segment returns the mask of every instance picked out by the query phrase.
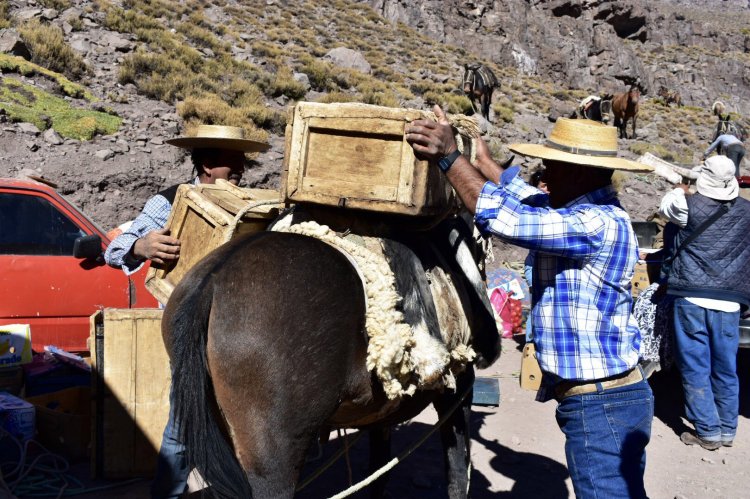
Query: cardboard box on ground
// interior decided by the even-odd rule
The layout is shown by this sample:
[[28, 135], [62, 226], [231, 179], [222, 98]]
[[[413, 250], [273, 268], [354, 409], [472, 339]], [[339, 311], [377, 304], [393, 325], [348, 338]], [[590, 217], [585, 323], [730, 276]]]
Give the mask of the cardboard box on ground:
[[32, 403], [36, 411], [36, 439], [49, 450], [62, 455], [70, 459], [79, 459], [87, 457], [91, 436], [91, 387], [78, 386], [71, 388], [26, 398], [27, 402]]

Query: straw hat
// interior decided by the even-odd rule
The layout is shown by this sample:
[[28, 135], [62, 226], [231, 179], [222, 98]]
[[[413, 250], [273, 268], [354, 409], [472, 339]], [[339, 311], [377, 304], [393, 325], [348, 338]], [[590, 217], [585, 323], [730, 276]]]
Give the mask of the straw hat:
[[617, 129], [591, 120], [558, 118], [553, 128], [544, 144], [510, 144], [509, 149], [514, 152], [527, 156], [595, 167], [636, 172], [648, 172], [654, 170], [650, 166], [622, 158], [617, 157]]
[[735, 175], [735, 166], [733, 161], [725, 156], [717, 155], [706, 159], [698, 171], [698, 177], [696, 183], [696, 188], [699, 193], [705, 196], [716, 200], [725, 201], [735, 199], [739, 194], [739, 185]]
[[261, 152], [270, 148], [269, 144], [248, 139], [245, 138], [245, 133], [244, 129], [240, 127], [216, 125], [199, 125], [196, 130], [195, 135], [175, 138], [165, 142], [178, 147], [191, 149], [196, 148], [214, 148], [236, 150], [246, 152]]

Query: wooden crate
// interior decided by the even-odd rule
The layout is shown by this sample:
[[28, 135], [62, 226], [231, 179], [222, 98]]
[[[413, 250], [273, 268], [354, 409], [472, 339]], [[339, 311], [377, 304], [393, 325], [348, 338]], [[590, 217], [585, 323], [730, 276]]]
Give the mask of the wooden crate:
[[92, 475], [98, 478], [115, 479], [153, 475], [156, 469], [157, 457], [163, 431], [168, 418], [171, 375], [168, 356], [162, 340], [161, 331], [162, 309], [106, 309], [96, 312], [91, 318], [92, 367], [94, 374], [94, 387], [92, 433]]
[[455, 195], [450, 185], [437, 167], [429, 167], [428, 162], [418, 160], [404, 137], [405, 128], [412, 120], [421, 118], [421, 113], [415, 110], [397, 109], [359, 104], [328, 104], [301, 102], [296, 105], [286, 129], [285, 169], [282, 182], [286, 200], [292, 202], [309, 203], [387, 213], [417, 216], [441, 215], [455, 203]]
[[[166, 227], [170, 229], [171, 235], [181, 241], [180, 257], [175, 264], [160, 266], [152, 264], [146, 277], [145, 284], [147, 288], [162, 305], [166, 303], [174, 288], [194, 265], [211, 251], [232, 238], [238, 235], [263, 231], [278, 214], [282, 207], [280, 191], [261, 189], [243, 189], [223, 180], [216, 184], [198, 185], [183, 185], [179, 187]], [[242, 211], [246, 211], [242, 217], [236, 217]]]

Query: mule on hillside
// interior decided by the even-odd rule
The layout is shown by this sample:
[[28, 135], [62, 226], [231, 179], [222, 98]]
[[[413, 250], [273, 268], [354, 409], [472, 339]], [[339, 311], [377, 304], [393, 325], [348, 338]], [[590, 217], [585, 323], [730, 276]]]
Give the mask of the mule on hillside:
[[639, 108], [640, 90], [635, 84], [632, 84], [627, 92], [623, 93], [615, 94], [612, 100], [612, 109], [614, 116], [614, 126], [618, 128], [620, 138], [628, 138], [626, 129], [628, 120], [632, 120], [632, 138], [636, 138], [636, 125]]
[[748, 137], [748, 133], [745, 127], [738, 121], [731, 120], [731, 113], [726, 112], [726, 106], [720, 101], [715, 101], [712, 106], [712, 112], [719, 120], [713, 137], [710, 142], [713, 143], [721, 134], [728, 134], [733, 135], [742, 141], [745, 141]]
[[657, 94], [663, 101], [665, 105], [669, 106], [670, 103], [675, 103], [678, 107], [682, 107], [682, 102], [680, 93], [676, 90], [669, 90], [664, 86], [660, 86]]
[[[366, 365], [368, 346], [365, 291], [359, 273], [347, 257], [328, 244], [316, 238], [281, 232], [265, 232], [247, 237], [238, 237], [214, 251], [192, 268], [171, 295], [161, 326], [173, 368], [174, 402], [189, 465], [195, 467], [210, 485], [210, 492], [219, 497], [292, 498], [308, 449], [323, 431], [338, 427], [371, 429], [371, 466], [373, 470], [388, 462], [388, 438], [390, 426], [408, 420], [432, 403], [441, 417], [458, 407], [440, 430], [445, 452], [448, 493], [451, 498], [467, 497], [470, 456], [469, 420], [474, 372], [471, 363], [456, 378], [456, 389], [424, 390], [393, 400], [387, 398], [377, 376]], [[477, 357], [476, 366], [487, 366], [499, 356], [499, 339], [493, 316], [475, 298], [464, 303]], [[414, 280], [429, 287], [425, 273], [436, 267], [457, 245], [427, 246], [427, 236], [404, 235], [403, 243], [414, 250], [424, 268], [417, 269]], [[405, 297], [402, 306], [416, 313], [421, 305]], [[373, 484], [375, 497], [383, 492], [384, 478]]]
[[484, 118], [489, 121], [489, 111], [493, 92], [495, 88], [499, 87], [499, 81], [492, 71], [486, 66], [479, 64], [474, 64], [470, 65], [464, 64], [463, 91], [469, 98], [475, 112], [477, 112], [475, 100], [479, 99], [481, 113]]
[[578, 118], [587, 119], [604, 123], [608, 121], [612, 103], [612, 94], [605, 94], [601, 96], [591, 95], [583, 99], [571, 115], [570, 118]]

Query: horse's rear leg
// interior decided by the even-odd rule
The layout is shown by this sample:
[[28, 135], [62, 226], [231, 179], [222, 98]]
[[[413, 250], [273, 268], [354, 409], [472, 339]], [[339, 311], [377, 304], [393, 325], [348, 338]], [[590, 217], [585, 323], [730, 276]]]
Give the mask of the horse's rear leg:
[[483, 94], [481, 98], [482, 100], [482, 113], [485, 119], [489, 122], [489, 113], [491, 100], [492, 90]]
[[[387, 464], [391, 457], [391, 435], [392, 431], [390, 427], [382, 427], [384, 428], [373, 429], [369, 430], [370, 447], [369, 462], [369, 471], [368, 476], [376, 472], [378, 469]], [[390, 473], [386, 473], [370, 486], [370, 495], [372, 499], [379, 499], [384, 497], [386, 485]]]
[[[443, 419], [458, 403], [458, 406], [449, 418], [442, 426], [440, 430], [445, 460], [445, 468], [448, 487], [448, 496], [452, 499], [467, 499], [470, 482], [471, 460], [470, 448], [471, 440], [470, 423], [474, 376], [473, 366], [467, 366], [467, 370], [456, 378], [456, 392], [446, 392], [435, 399], [434, 405], [439, 417]], [[468, 394], [461, 402], [459, 398], [465, 394], [469, 390]]]

